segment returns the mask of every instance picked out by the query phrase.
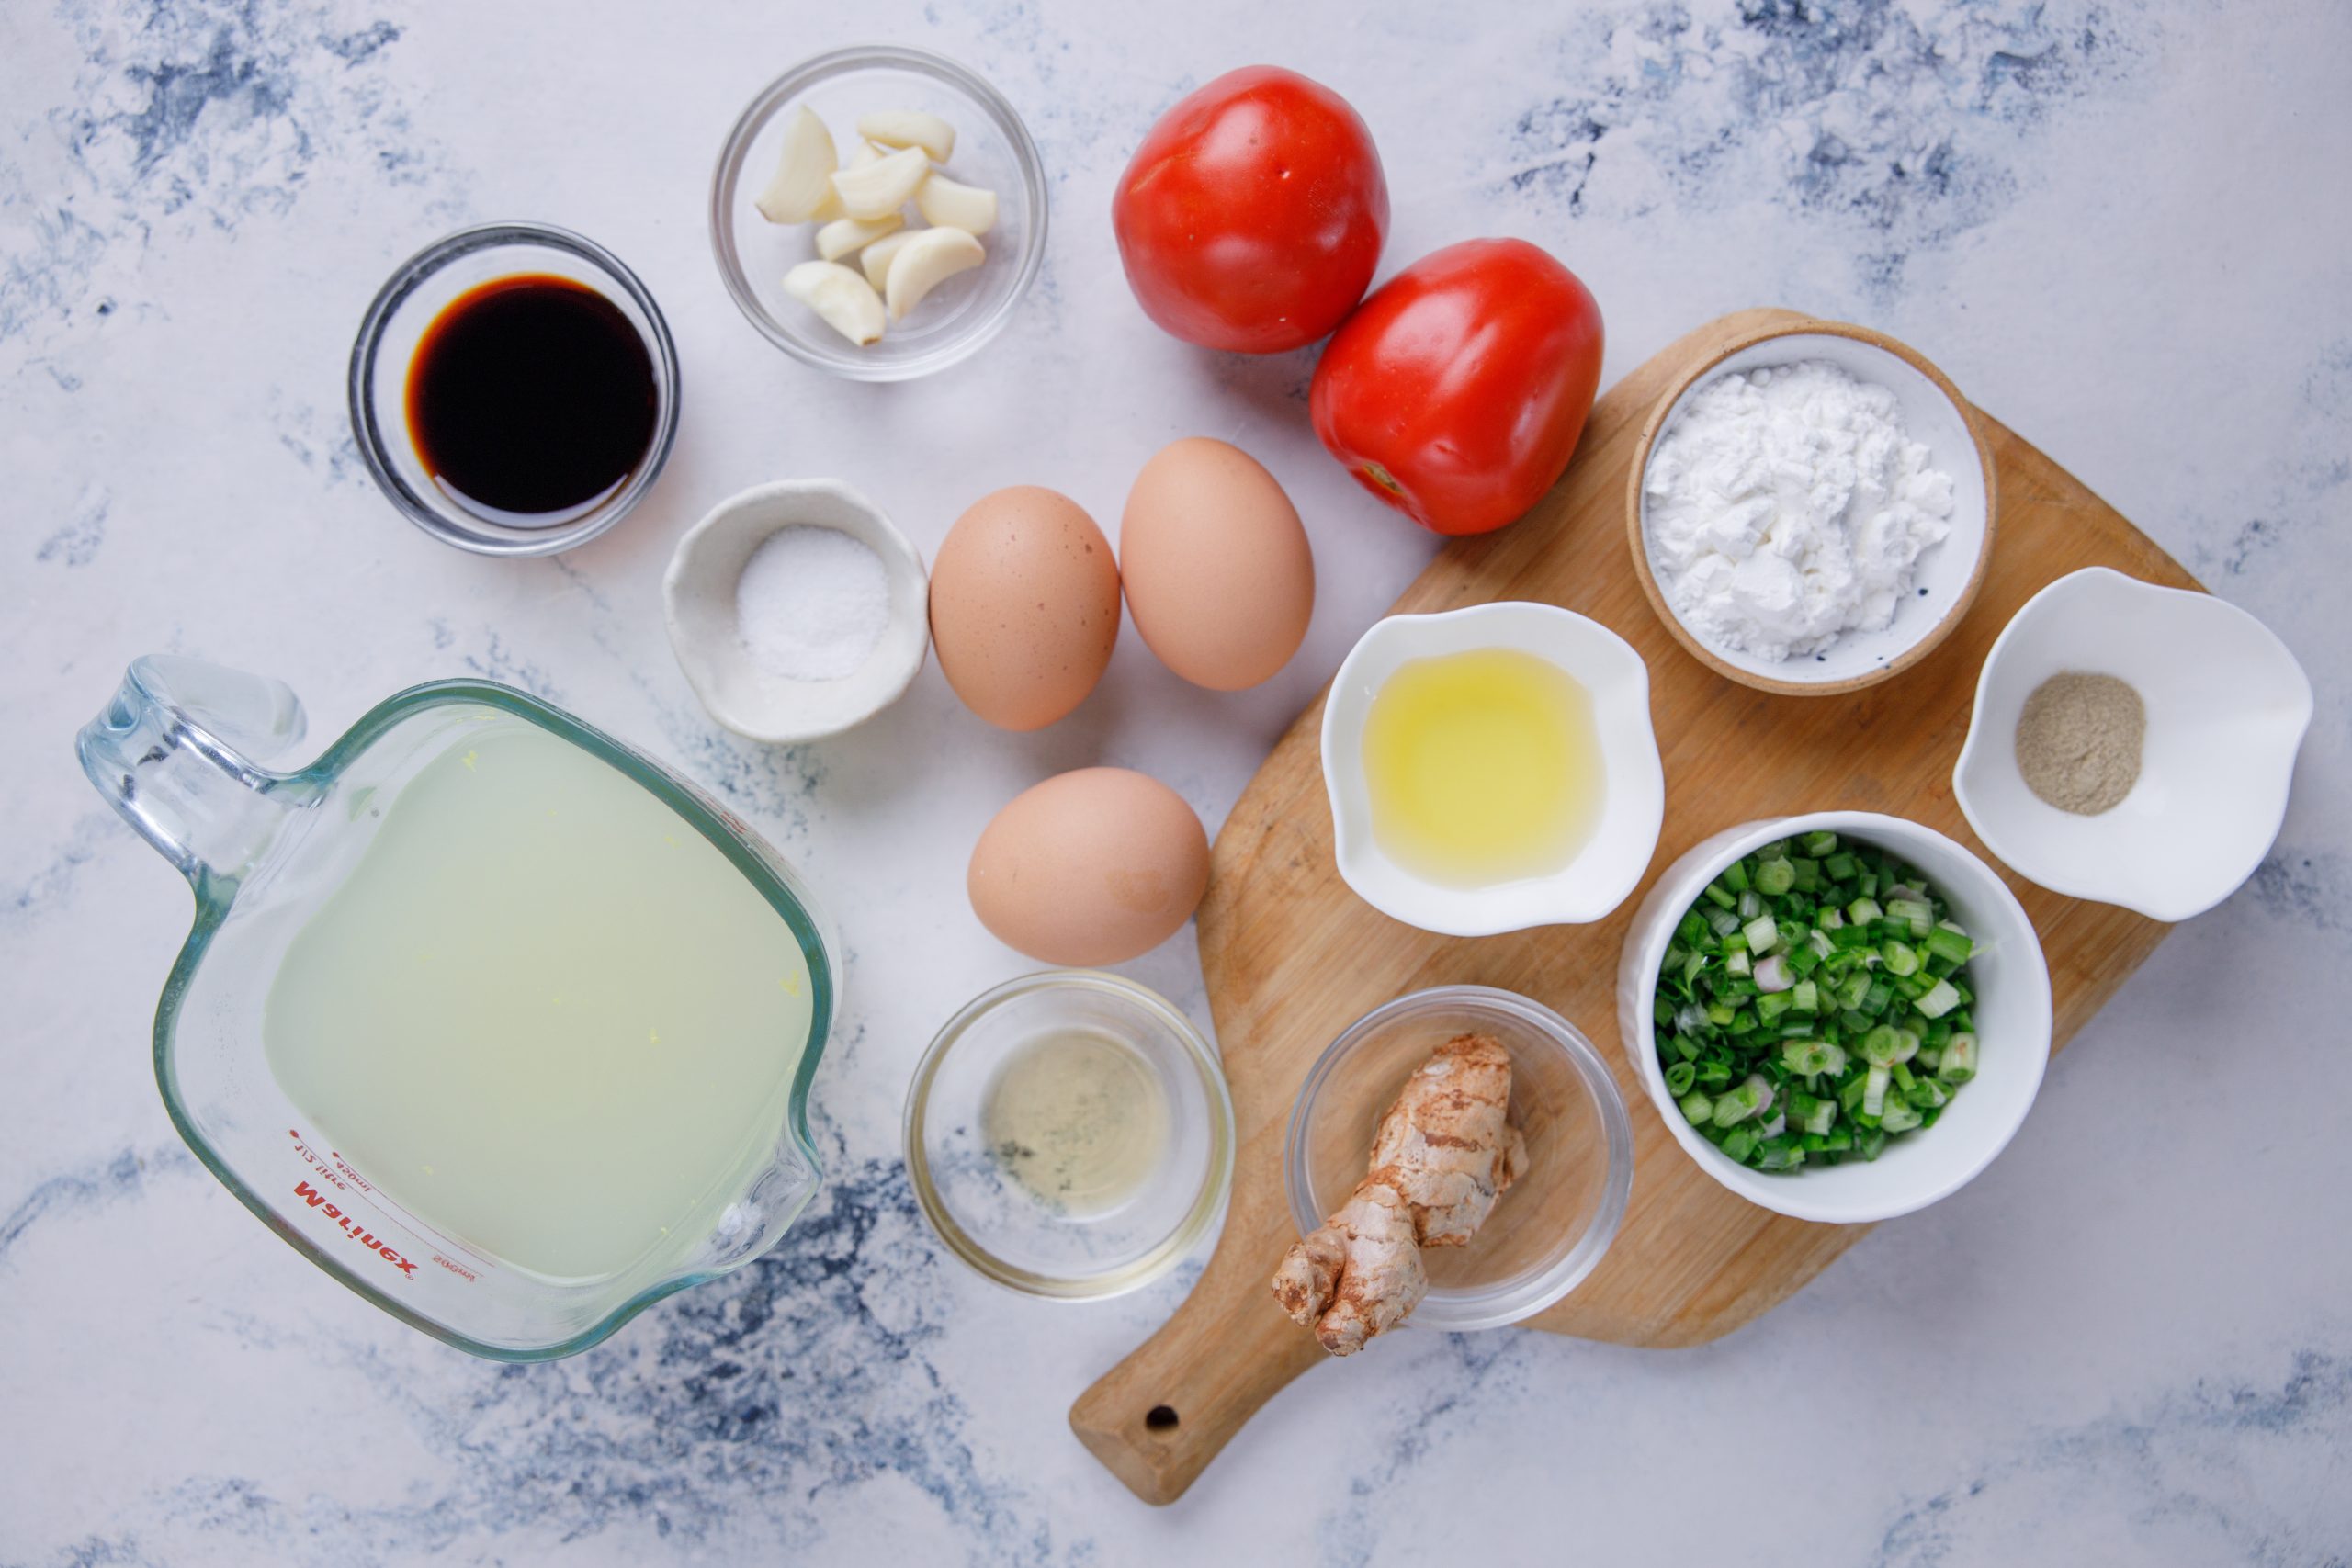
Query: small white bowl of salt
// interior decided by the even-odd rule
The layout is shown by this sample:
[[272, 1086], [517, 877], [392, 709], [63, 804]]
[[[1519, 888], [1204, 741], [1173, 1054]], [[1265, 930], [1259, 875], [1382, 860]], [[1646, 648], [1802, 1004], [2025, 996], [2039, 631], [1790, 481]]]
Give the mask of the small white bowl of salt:
[[854, 489], [837, 480], [775, 481], [743, 491], [718, 504], [680, 540], [664, 579], [665, 612], [675, 656], [698, 699], [718, 723], [750, 739], [780, 743], [811, 739], [844, 731], [893, 703], [913, 681], [928, 648], [928, 578], [920, 555], [881, 512]]

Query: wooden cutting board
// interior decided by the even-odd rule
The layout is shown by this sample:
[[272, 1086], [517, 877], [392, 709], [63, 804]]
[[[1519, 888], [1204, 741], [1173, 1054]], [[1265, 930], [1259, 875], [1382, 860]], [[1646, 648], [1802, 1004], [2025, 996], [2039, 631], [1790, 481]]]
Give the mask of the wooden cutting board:
[[[1236, 1111], [1238, 1151], [1229, 1215], [1204, 1275], [1168, 1324], [1085, 1393], [1069, 1413], [1078, 1438], [1136, 1494], [1157, 1505], [1177, 1498], [1266, 1399], [1327, 1357], [1274, 1303], [1267, 1280], [1295, 1233], [1280, 1173], [1285, 1120], [1307, 1069], [1330, 1039], [1369, 1009], [1409, 991], [1444, 983], [1483, 983], [1532, 996], [1577, 1023], [1613, 1068], [1634, 1123], [1636, 1161], [1630, 1208], [1611, 1251], [1577, 1291], [1523, 1326], [1663, 1348], [1705, 1343], [1755, 1320], [1809, 1281], [1866, 1230], [1800, 1222], [1753, 1206], [1713, 1182], [1675, 1145], [1619, 1043], [1613, 996], [1621, 942], [1650, 879], [1700, 839], [1754, 818], [1834, 807], [1889, 812], [1936, 827], [1996, 864], [1959, 813], [1950, 785], [1984, 653], [2019, 605], [2055, 577], [2097, 564], [2168, 586], [2199, 587], [2191, 576], [2087, 489], [1996, 421], [1983, 419], [1997, 464], [1997, 542], [1978, 599], [1954, 634], [1919, 667], [1844, 697], [1770, 696], [1720, 678], [1679, 648], [1645, 601], [1629, 555], [1625, 518], [1630, 465], [1642, 423], [1676, 377], [1733, 335], [1801, 315], [1765, 309], [1731, 314], [1688, 335], [1629, 375], [1597, 403], [1570, 472], [1532, 513], [1502, 532], [1451, 545], [1394, 605], [1397, 612], [1431, 612], [1504, 598], [1545, 601], [1589, 615], [1624, 637], [1648, 660], [1668, 796], [1664, 832], [1642, 886], [1607, 920], [1470, 940], [1438, 937], [1386, 919], [1359, 900], [1338, 877], [1318, 755], [1321, 699], [1293, 724], [1231, 811], [1215, 844], [1213, 878], [1198, 919], [1200, 956]], [[2151, 953], [2169, 928], [2117, 908], [2063, 897], [2004, 872], [2041, 936], [2054, 992], [2054, 1049], [2079, 1029]]]

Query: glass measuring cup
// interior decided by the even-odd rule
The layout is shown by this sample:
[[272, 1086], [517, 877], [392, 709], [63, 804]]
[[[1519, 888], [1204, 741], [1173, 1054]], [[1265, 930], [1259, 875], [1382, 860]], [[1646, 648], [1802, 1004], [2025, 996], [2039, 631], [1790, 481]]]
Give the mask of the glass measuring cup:
[[[157, 1081], [174, 1124], [200, 1160], [264, 1223], [321, 1269], [401, 1321], [476, 1355], [504, 1360], [553, 1359], [595, 1344], [655, 1300], [747, 1264], [775, 1244], [814, 1195], [821, 1174], [807, 1124], [807, 1095], [833, 1018], [838, 973], [830, 935], [798, 876], [736, 818], [658, 765], [545, 702], [492, 682], [448, 681], [413, 687], [381, 702], [306, 768], [277, 773], [261, 765], [300, 740], [305, 723], [297, 697], [284, 683], [181, 658], [151, 656], [134, 661], [113, 702], [81, 731], [76, 746], [86, 774], [132, 826], [189, 879], [196, 919], [164, 990], [153, 1033]], [[525, 1269], [421, 1217], [396, 1199], [283, 1090], [265, 1049], [265, 1007], [290, 948], [360, 864], [404, 790], [437, 761], [498, 727], [527, 726], [602, 762], [650, 795], [719, 855], [781, 919], [807, 974], [807, 1038], [775, 1043], [799, 1053], [771, 1127], [760, 1122], [749, 1156], [705, 1210], [708, 1223], [620, 1269], [563, 1279]]]

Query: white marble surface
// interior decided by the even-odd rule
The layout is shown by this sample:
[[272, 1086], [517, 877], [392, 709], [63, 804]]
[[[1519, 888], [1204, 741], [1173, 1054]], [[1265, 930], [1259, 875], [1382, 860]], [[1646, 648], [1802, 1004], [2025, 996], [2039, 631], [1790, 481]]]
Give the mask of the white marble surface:
[[[2346, 1225], [2346, 969], [2352, 944], [2352, 737], [2346, 733], [2352, 478], [2351, 12], [2335, 0], [2248, 5], [1995, 0], [1441, 7], [876, 0], [865, 6], [20, 0], [0, 11], [0, 686], [12, 738], [0, 784], [0, 1563], [139, 1563], [1169, 1561], [2343, 1562], [2352, 1544], [2352, 1254]], [[1404, 1336], [1288, 1391], [1176, 1507], [1137, 1505], [1066, 1433], [1067, 1402], [1173, 1306], [1181, 1280], [1110, 1306], [1061, 1310], [997, 1294], [940, 1256], [911, 1210], [894, 1149], [904, 1078], [933, 1027], [970, 993], [1024, 966], [977, 929], [960, 892], [967, 846], [998, 803], [1049, 771], [1100, 761], [1151, 770], [1217, 822], [1272, 739], [1427, 555], [1430, 542], [1348, 487], [1306, 428], [1306, 355], [1249, 363], [1195, 354], [1154, 331], [1128, 299], [1107, 234], [1108, 193], [1128, 147], [1179, 90], [1253, 59], [1292, 63], [1345, 92], [1375, 129], [1396, 201], [1388, 268], [1460, 236], [1510, 231], [1554, 247], [1604, 302], [1611, 378], [1709, 315], [1775, 300], [1891, 329], [2290, 642], [2321, 694], [2283, 838], [2246, 891], [2178, 933], [2064, 1056], [2007, 1156], [1962, 1196], [1881, 1232], [1762, 1324], [1703, 1350], [1653, 1354], [1532, 1335]], [[323, 739], [402, 683], [469, 671], [525, 684], [678, 762], [771, 834], [831, 899], [853, 953], [843, 1033], [819, 1080], [831, 1193], [770, 1262], [657, 1308], [591, 1355], [505, 1370], [439, 1348], [336, 1290], [254, 1224], [177, 1144], [153, 1087], [143, 1039], [187, 897], [82, 782], [68, 743], [136, 653], [180, 650], [291, 678]], [[1029, 739], [993, 733], [958, 709], [933, 669], [886, 717], [839, 741], [777, 750], [729, 739], [695, 707], [661, 630], [657, 578], [673, 539], [720, 496], [781, 475], [848, 476], [928, 547], [983, 489], [1046, 482], [1112, 520], [1142, 457], [1192, 432], [1238, 439], [1290, 485], [1313, 532], [1323, 588], [1306, 651], [1267, 690], [1219, 698], [1183, 687], [1127, 635], [1105, 685], [1073, 719]], [[1046, 274], [1004, 338], [935, 381], [887, 389], [829, 383], [768, 349], [733, 312], [705, 250], [707, 165], [738, 104], [795, 58], [863, 37], [924, 42], [972, 63], [1012, 96], [1044, 146], [1057, 209]], [[341, 405], [348, 334], [387, 269], [447, 227], [504, 215], [557, 220], [613, 245], [650, 284], [679, 336], [688, 391], [676, 459], [645, 508], [606, 538], [560, 560], [501, 564], [456, 554], [401, 523], [358, 470]], [[1206, 1017], [1188, 940], [1127, 967]]]

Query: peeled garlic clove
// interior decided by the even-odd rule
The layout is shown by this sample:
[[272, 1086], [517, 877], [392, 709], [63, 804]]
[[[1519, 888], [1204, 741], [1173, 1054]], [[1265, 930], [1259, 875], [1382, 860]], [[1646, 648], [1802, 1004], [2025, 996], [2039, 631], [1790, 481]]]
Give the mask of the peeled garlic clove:
[[984, 249], [976, 238], [961, 229], [939, 227], [918, 231], [898, 249], [889, 264], [885, 288], [891, 318], [901, 321], [940, 281], [980, 265], [985, 258]]
[[860, 264], [868, 281], [878, 293], [886, 288], [889, 266], [897, 253], [922, 231], [900, 229], [865, 246], [859, 254]]
[[931, 172], [928, 158], [921, 148], [907, 148], [888, 154], [863, 167], [833, 171], [831, 181], [845, 213], [854, 219], [875, 220], [895, 211], [915, 195]]
[[903, 228], [903, 220], [899, 213], [893, 212], [883, 218], [871, 220], [843, 218], [825, 224], [817, 231], [815, 241], [819, 254], [825, 261], [833, 262]]
[[934, 173], [919, 189], [914, 200], [927, 223], [957, 229], [976, 236], [988, 232], [997, 219], [998, 198], [992, 190], [964, 185]]
[[778, 168], [763, 192], [755, 199], [754, 206], [771, 223], [795, 223], [811, 220], [833, 193], [830, 181], [838, 166], [833, 138], [814, 112], [803, 105], [786, 128]]
[[870, 141], [894, 148], [921, 148], [933, 162], [944, 164], [950, 159], [956, 136], [954, 127], [938, 116], [921, 111], [897, 110], [864, 115], [856, 121], [858, 134]]
[[785, 275], [782, 287], [788, 295], [805, 304], [846, 338], [862, 347], [881, 339], [886, 324], [883, 300], [857, 272], [831, 261], [813, 261], [797, 265]]
[[[810, 220], [824, 223], [842, 220], [846, 214], [829, 177], [823, 199], [817, 210], [808, 216]], [[861, 139], [856, 141], [854, 150], [839, 164], [842, 169], [852, 170], [865, 167], [879, 160], [883, 153], [871, 143]]]

